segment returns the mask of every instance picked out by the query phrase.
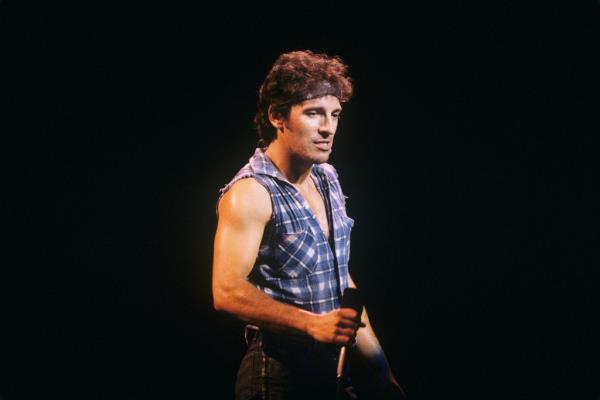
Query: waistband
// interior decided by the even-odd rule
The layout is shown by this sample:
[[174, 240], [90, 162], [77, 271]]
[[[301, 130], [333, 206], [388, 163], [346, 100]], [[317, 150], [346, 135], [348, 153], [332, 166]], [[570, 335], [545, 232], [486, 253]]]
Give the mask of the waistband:
[[306, 335], [282, 334], [263, 330], [256, 326], [248, 325], [245, 328], [244, 335], [246, 343], [249, 347], [254, 341], [261, 340], [262, 347], [267, 349], [280, 348], [285, 348], [291, 351], [305, 351], [313, 353], [329, 354], [336, 357], [339, 352], [340, 346], [333, 344], [319, 342]]

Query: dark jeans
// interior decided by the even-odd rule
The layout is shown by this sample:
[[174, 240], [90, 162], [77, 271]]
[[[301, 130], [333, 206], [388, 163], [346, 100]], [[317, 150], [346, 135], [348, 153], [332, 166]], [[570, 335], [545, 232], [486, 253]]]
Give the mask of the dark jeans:
[[238, 371], [236, 383], [236, 400], [248, 400], [253, 399], [270, 400], [323, 399], [332, 400], [336, 399], [336, 366], [338, 354], [337, 346], [323, 344], [306, 337], [290, 335], [281, 335], [249, 330], [248, 343], [248, 348]]

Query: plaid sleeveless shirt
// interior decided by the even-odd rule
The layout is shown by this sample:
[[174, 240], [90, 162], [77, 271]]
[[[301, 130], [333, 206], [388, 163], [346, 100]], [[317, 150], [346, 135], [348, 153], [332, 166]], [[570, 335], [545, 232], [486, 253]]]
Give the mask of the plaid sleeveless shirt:
[[354, 221], [346, 215], [345, 200], [336, 171], [331, 164], [313, 164], [311, 176], [324, 201], [330, 223], [330, 234], [337, 259], [337, 268], [332, 249], [308, 203], [299, 192], [274, 165], [261, 148], [257, 148], [250, 160], [220, 192], [219, 200], [231, 186], [240, 179], [251, 177], [261, 184], [270, 194], [273, 212], [265, 230], [253, 269], [248, 277], [248, 281], [274, 299], [316, 313], [325, 313], [340, 307], [341, 294], [348, 285], [348, 264], [350, 253], [350, 236]]

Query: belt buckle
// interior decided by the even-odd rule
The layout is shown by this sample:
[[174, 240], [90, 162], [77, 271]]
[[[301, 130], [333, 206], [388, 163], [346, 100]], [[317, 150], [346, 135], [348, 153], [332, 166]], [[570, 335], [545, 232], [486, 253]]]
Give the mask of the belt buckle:
[[244, 332], [244, 336], [246, 344], [249, 345], [251, 340], [255, 339], [259, 332], [259, 328], [257, 326], [251, 325], [246, 325]]

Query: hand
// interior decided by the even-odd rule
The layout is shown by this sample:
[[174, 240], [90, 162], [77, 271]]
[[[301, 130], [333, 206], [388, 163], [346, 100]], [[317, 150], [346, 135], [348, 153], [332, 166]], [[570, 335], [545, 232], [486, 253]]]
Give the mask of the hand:
[[323, 314], [314, 315], [312, 320], [308, 328], [308, 332], [311, 337], [320, 342], [331, 343], [341, 345], [349, 345], [355, 341], [356, 334], [358, 329], [366, 325], [358, 320], [358, 313], [354, 310], [350, 308], [342, 308]]
[[406, 395], [403, 390], [394, 377], [391, 374], [382, 380], [380, 387], [380, 392], [378, 398], [385, 400], [406, 400]]

